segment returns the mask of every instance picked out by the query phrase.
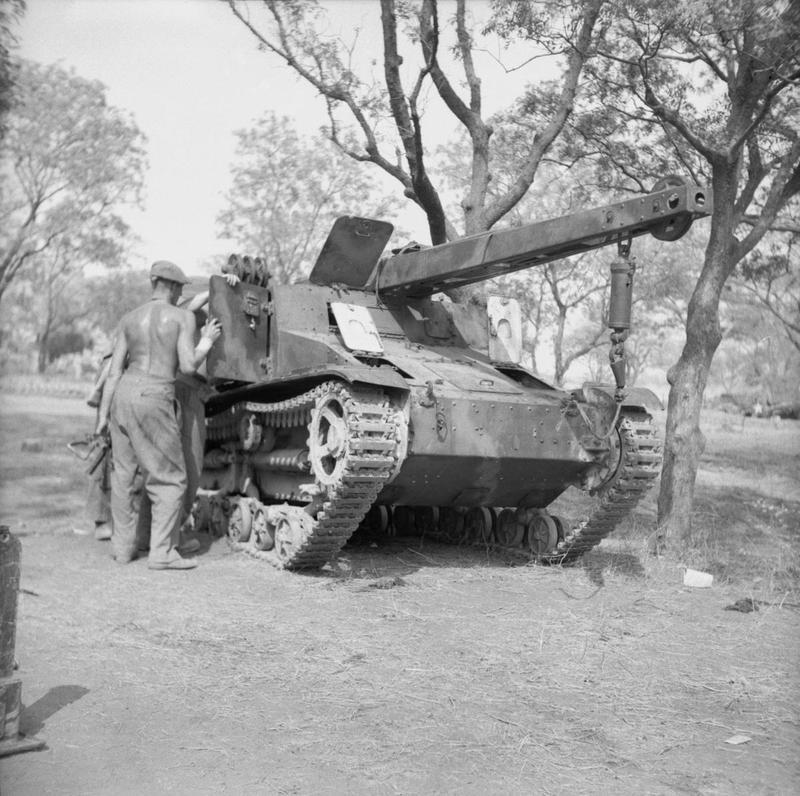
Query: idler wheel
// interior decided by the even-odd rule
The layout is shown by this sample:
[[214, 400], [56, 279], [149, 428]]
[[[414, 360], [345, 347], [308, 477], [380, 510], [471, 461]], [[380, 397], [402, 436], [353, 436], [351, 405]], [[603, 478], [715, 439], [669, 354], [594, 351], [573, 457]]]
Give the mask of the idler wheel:
[[525, 528], [522, 524], [518, 522], [516, 511], [507, 507], [501, 511], [498, 516], [495, 529], [495, 539], [498, 545], [502, 547], [517, 547], [521, 546], [523, 541]]
[[257, 509], [253, 515], [252, 524], [253, 545], [256, 549], [264, 551], [271, 550], [275, 545], [275, 535], [268, 519], [267, 512], [263, 506]]
[[240, 499], [235, 501], [228, 521], [227, 533], [230, 539], [235, 542], [246, 542], [250, 537], [253, 518], [248, 499]]
[[468, 543], [475, 543], [490, 544], [494, 528], [494, 519], [491, 509], [484, 507], [474, 507], [468, 510], [464, 518], [464, 534], [465, 538]]
[[615, 429], [609, 438], [610, 449], [604, 461], [591, 472], [587, 478], [585, 486], [589, 490], [590, 494], [594, 494], [602, 487], [607, 484], [613, 479], [620, 467], [622, 454], [622, 446], [618, 429]]
[[451, 543], [457, 543], [462, 540], [464, 528], [464, 515], [463, 511], [452, 507], [442, 507], [439, 511], [439, 524], [438, 535], [445, 541]]
[[537, 556], [545, 555], [555, 550], [559, 540], [558, 527], [554, 519], [550, 516], [546, 514], [539, 514], [532, 518], [527, 527], [528, 541], [528, 545], [531, 551]]

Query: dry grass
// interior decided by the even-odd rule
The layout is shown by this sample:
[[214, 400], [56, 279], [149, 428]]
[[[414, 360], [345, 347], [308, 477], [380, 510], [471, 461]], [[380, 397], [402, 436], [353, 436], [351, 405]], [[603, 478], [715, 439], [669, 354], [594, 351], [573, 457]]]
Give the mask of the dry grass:
[[[66, 447], [69, 442], [83, 437], [93, 429], [94, 411], [78, 400], [0, 394], [0, 509], [2, 521], [18, 531], [24, 531], [30, 522], [43, 523], [49, 530], [60, 531], [68, 529], [76, 518], [82, 522], [80, 515], [84, 507], [87, 484], [80, 462]], [[41, 450], [27, 452], [22, 449], [26, 441], [41, 442]]]
[[[26, 607], [25, 647], [41, 656], [32, 668], [55, 668], [62, 674], [81, 672], [90, 693], [72, 707], [70, 720], [56, 726], [58, 734], [90, 726], [93, 740], [108, 755], [103, 730], [134, 738], [143, 756], [159, 755], [156, 739], [169, 736], [177, 746], [173, 765], [196, 786], [195, 768], [204, 771], [207, 792], [278, 786], [268, 792], [323, 793], [596, 793], [601, 785], [622, 793], [666, 793], [713, 784], [723, 792], [759, 792], [758, 783], [788, 784], [791, 771], [771, 768], [776, 757], [789, 764], [797, 737], [794, 704], [786, 684], [796, 682], [796, 643], [787, 643], [787, 630], [798, 632], [797, 615], [770, 606], [750, 617], [721, 610], [732, 593], [683, 590], [678, 568], [657, 558], [643, 571], [621, 566], [615, 553], [592, 553], [585, 569], [510, 567], [465, 550], [397, 542], [378, 552], [354, 548], [343, 555], [338, 572], [308, 577], [265, 570], [256, 562], [229, 555], [220, 539], [199, 571], [173, 595], [174, 581], [157, 580], [137, 564], [120, 572], [99, 564], [94, 574], [75, 562], [56, 584], [39, 569], [29, 570], [27, 582], [46, 604]], [[754, 740], [731, 769], [724, 741], [739, 732]], [[389, 590], [369, 585], [390, 572], [403, 583]], [[158, 613], [129, 601], [136, 592], [161, 605]], [[60, 643], [56, 661], [44, 634], [55, 625]], [[82, 542], [68, 537], [61, 546], [70, 562]], [[83, 585], [77, 606], [68, 583], [80, 571]], [[38, 551], [45, 540], [36, 537], [27, 541]]]
[[[256, 561], [231, 554], [223, 540], [206, 539], [200, 567], [192, 573], [150, 573], [141, 562], [116, 568], [102, 543], [70, 533], [74, 512], [63, 520], [40, 520], [47, 492], [32, 476], [61, 461], [59, 451], [21, 456], [17, 443], [31, 425], [68, 436], [82, 426], [83, 414], [39, 417], [29, 405], [3, 414], [2, 453], [19, 458], [5, 469], [3, 497], [14, 496], [25, 528], [18, 654], [28, 710], [24, 720], [48, 739], [49, 751], [5, 760], [0, 787], [19, 796], [44, 793], [547, 794], [789, 793], [800, 783], [796, 761], [800, 614], [788, 605], [764, 604], [752, 615], [723, 610], [737, 598], [753, 594], [778, 604], [798, 545], [790, 514], [744, 496], [731, 508], [731, 492], [712, 493], [701, 483], [698, 496], [708, 534], [692, 560], [674, 553], [658, 558], [647, 553], [654, 516], [652, 503], [644, 504], [625, 528], [573, 568], [531, 566], [486, 550], [451, 547], [419, 539], [346, 548], [332, 567], [311, 576], [275, 571]], [[713, 565], [728, 562], [709, 591], [682, 587], [683, 564]], [[775, 547], [775, 537], [787, 542], [785, 560], [764, 560], [762, 580], [753, 585], [762, 552]], [[749, 569], [733, 567], [739, 545], [748, 543]], [[83, 480], [78, 470], [74, 505], [79, 512]], [[724, 742], [737, 733], [752, 739], [739, 747]]]

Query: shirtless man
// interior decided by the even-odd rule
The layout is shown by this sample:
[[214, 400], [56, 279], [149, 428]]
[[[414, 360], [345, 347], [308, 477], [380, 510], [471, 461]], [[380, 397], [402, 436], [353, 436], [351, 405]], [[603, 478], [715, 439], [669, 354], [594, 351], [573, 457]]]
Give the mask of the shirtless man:
[[221, 333], [219, 322], [211, 318], [202, 328], [199, 342], [194, 345], [196, 323], [192, 313], [176, 306], [187, 278], [177, 266], [167, 261], [158, 261], [151, 268], [150, 275], [153, 293], [150, 301], [126, 314], [120, 322], [108, 377], [99, 410], [96, 434], [110, 426], [113, 457], [111, 506], [113, 521], [112, 547], [117, 561], [125, 564], [137, 557], [136, 518], [133, 504], [137, 463], [144, 473], [144, 487], [152, 506], [152, 517], [148, 566], [152, 569], [189, 569], [196, 566], [196, 560], [183, 558], [178, 551], [180, 513], [186, 487], [186, 471], [175, 405], [174, 383], [177, 372], [189, 375], [196, 371]]
[[[203, 467], [206, 436], [205, 421], [205, 402], [213, 392], [208, 384], [202, 364], [194, 375], [177, 374], [175, 381], [175, 398], [179, 408], [179, 424], [186, 468], [187, 486], [185, 490], [180, 523], [180, 552], [184, 554], [196, 551], [201, 547], [198, 540], [187, 535], [194, 527], [192, 513]], [[141, 502], [137, 528], [137, 539], [140, 553], [149, 549], [151, 508], [146, 496]], [[197, 324], [203, 324], [208, 317], [204, 309], [209, 301], [209, 290], [205, 290], [188, 299], [179, 302], [178, 306], [193, 313]], [[229, 286], [234, 287], [241, 280], [235, 274], [223, 274]], [[196, 342], [200, 330], [195, 335]]]

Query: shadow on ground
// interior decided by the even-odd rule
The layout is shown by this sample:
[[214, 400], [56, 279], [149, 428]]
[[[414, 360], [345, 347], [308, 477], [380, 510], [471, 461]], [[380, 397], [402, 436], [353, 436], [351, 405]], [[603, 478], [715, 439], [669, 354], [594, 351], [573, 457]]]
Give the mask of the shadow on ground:
[[581, 559], [577, 563], [586, 573], [591, 582], [600, 587], [605, 586], [605, 573], [621, 574], [632, 579], [645, 579], [646, 573], [639, 557], [631, 553], [615, 551], [607, 551], [597, 549]]
[[60, 710], [78, 700], [88, 693], [89, 689], [79, 685], [63, 685], [52, 688], [43, 696], [30, 705], [24, 707], [20, 722], [20, 730], [26, 735], [37, 735], [43, 728], [47, 720]]

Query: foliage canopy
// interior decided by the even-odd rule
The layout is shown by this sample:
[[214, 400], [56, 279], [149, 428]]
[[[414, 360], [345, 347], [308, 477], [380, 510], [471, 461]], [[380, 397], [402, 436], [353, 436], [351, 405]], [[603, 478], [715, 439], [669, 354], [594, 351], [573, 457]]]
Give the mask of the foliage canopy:
[[8, 133], [3, 143], [0, 161], [3, 179], [0, 203], [0, 299], [14, 280], [27, 274], [37, 261], [57, 259], [71, 270], [94, 263], [110, 266], [120, 262], [129, 228], [119, 213], [122, 204], [139, 202], [145, 166], [144, 136], [125, 112], [108, 105], [102, 84], [79, 77], [71, 70], [22, 61], [19, 66], [14, 103], [10, 111]]

